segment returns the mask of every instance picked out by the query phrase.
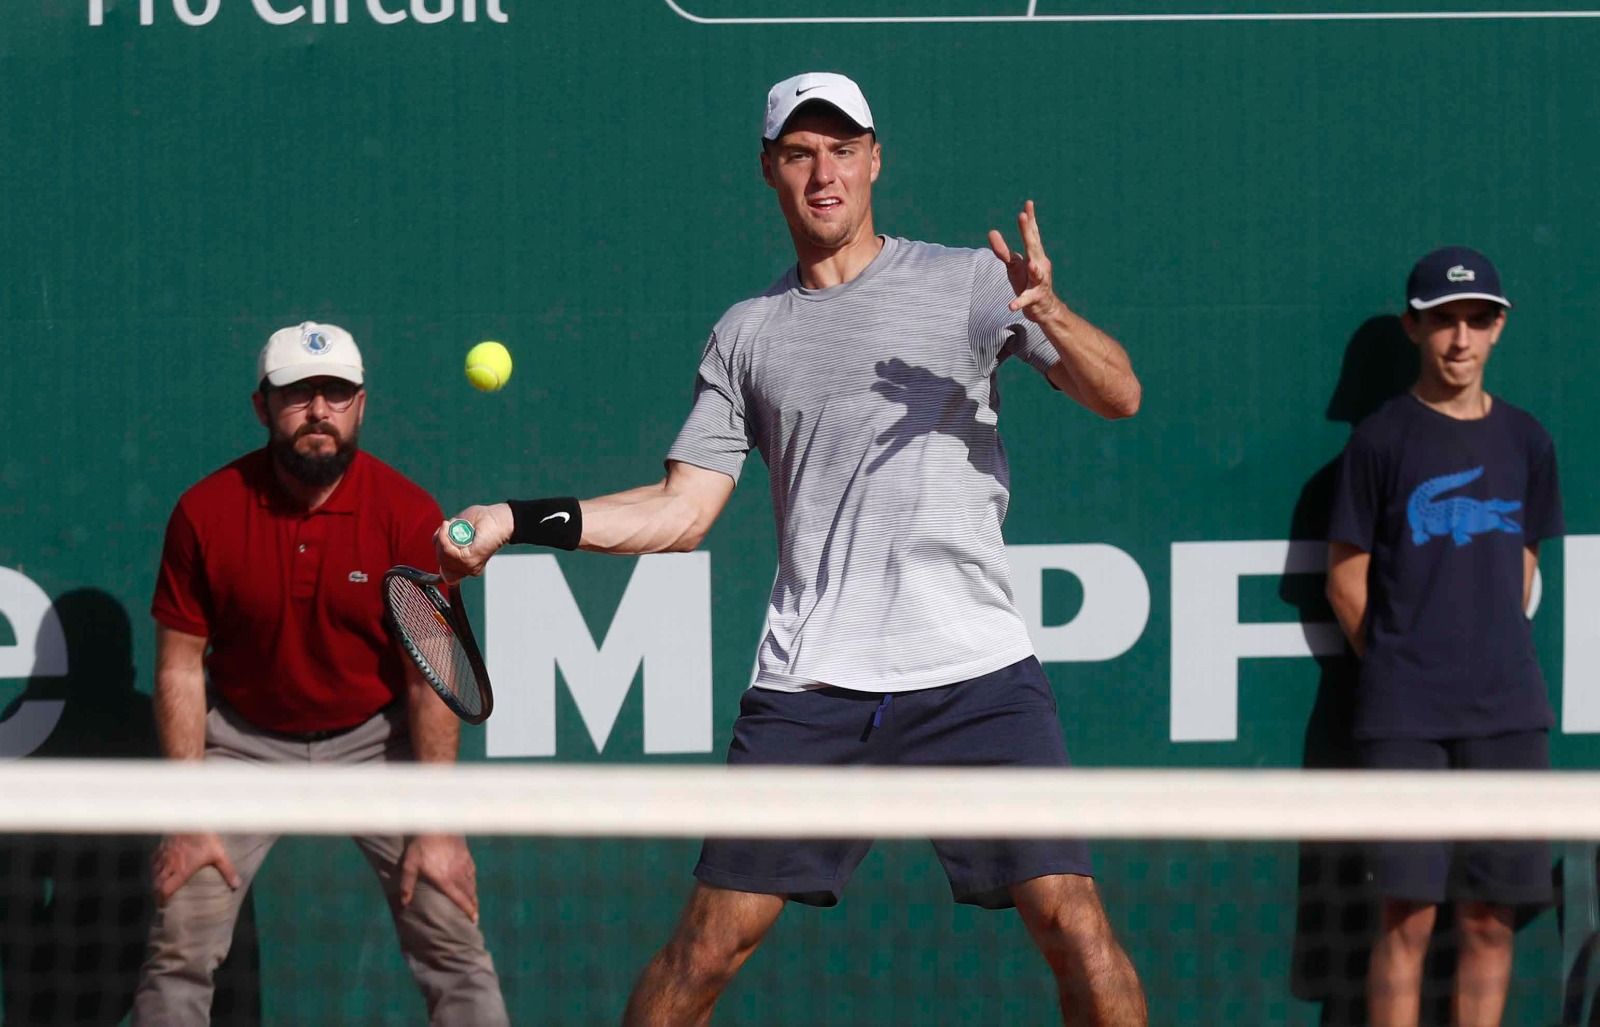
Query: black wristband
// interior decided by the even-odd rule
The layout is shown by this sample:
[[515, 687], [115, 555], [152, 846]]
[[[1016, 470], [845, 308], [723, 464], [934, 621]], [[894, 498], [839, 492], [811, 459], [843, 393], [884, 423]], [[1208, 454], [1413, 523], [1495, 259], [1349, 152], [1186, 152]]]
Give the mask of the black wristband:
[[573, 496], [530, 500], [506, 500], [513, 514], [513, 531], [509, 541], [514, 544], [533, 544], [568, 550], [577, 550], [582, 534], [582, 516], [579, 501]]

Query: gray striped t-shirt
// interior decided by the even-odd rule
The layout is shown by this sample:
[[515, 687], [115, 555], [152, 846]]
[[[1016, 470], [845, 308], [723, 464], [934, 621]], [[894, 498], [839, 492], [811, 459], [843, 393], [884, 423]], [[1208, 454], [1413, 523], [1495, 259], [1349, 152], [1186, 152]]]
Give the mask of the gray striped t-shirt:
[[996, 670], [1031, 655], [1031, 641], [1015, 608], [1001, 529], [1009, 498], [1009, 472], [998, 430], [998, 365], [1015, 353], [1044, 373], [1059, 359], [1039, 328], [1007, 307], [1014, 297], [1002, 263], [990, 252], [888, 238], [874, 261], [849, 283], [822, 290], [805, 289], [794, 268], [760, 295], [732, 307], [715, 326], [700, 364], [694, 405], [667, 458], [738, 477], [747, 451], [757, 448], [768, 463], [780, 561], [758, 657], [756, 686], [791, 691], [830, 685], [870, 692], [906, 691], [949, 684]]

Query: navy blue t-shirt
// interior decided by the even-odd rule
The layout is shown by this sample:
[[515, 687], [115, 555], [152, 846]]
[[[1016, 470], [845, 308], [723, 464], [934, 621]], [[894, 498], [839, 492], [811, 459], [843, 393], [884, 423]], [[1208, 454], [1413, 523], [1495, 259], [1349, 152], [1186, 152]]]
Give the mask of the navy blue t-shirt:
[[1330, 524], [1329, 541], [1347, 543], [1371, 554], [1365, 656], [1362, 662], [1355, 725], [1355, 738], [1464, 738], [1551, 727], [1553, 718], [1522, 603], [1524, 547], [1564, 532], [1553, 440], [1531, 415], [1496, 397], [1486, 418], [1464, 421], [1439, 413], [1408, 393], [1391, 400], [1357, 427], [1343, 455]]

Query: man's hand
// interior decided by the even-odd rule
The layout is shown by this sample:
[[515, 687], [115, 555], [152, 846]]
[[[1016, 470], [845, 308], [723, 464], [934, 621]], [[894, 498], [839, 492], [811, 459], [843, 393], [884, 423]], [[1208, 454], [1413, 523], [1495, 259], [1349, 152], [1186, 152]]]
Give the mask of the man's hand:
[[1125, 350], [1114, 338], [1070, 309], [1054, 292], [1051, 263], [1043, 249], [1032, 199], [1027, 200], [1017, 218], [1025, 252], [1012, 252], [999, 232], [991, 229], [988, 240], [994, 255], [1006, 265], [1009, 282], [1017, 297], [1008, 306], [1036, 324], [1061, 358], [1047, 373], [1050, 382], [1079, 404], [1106, 418], [1131, 417], [1141, 405], [1142, 389]]
[[490, 557], [510, 539], [515, 524], [509, 505], [501, 503], [488, 506], [476, 505], [468, 507], [453, 518], [469, 521], [475, 529], [475, 538], [469, 546], [458, 545], [448, 535], [449, 520], [442, 522], [434, 537], [441, 575], [448, 581], [454, 582], [470, 576], [480, 575]]
[[1010, 310], [1022, 312], [1029, 320], [1039, 323], [1050, 317], [1063, 305], [1053, 290], [1052, 267], [1042, 245], [1033, 200], [1027, 200], [1017, 220], [1025, 252], [1012, 252], [998, 230], [990, 230], [988, 238], [992, 251], [1004, 263], [1016, 298], [1010, 305]]
[[237, 890], [243, 881], [226, 854], [220, 837], [214, 833], [167, 835], [158, 846], [152, 858], [152, 883], [158, 905], [164, 905], [202, 866], [215, 866], [231, 889]]
[[479, 916], [475, 866], [463, 836], [456, 835], [419, 835], [408, 839], [401, 861], [400, 898], [403, 906], [408, 906], [414, 897], [419, 878], [441, 891], [477, 924]]

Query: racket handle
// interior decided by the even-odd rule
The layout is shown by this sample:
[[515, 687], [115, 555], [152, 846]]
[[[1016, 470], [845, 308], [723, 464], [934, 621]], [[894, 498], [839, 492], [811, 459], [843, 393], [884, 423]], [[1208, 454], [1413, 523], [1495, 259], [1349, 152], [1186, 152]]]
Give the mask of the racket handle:
[[447, 528], [447, 534], [454, 544], [463, 548], [471, 545], [476, 536], [476, 531], [471, 522], [459, 518], [451, 521]]

